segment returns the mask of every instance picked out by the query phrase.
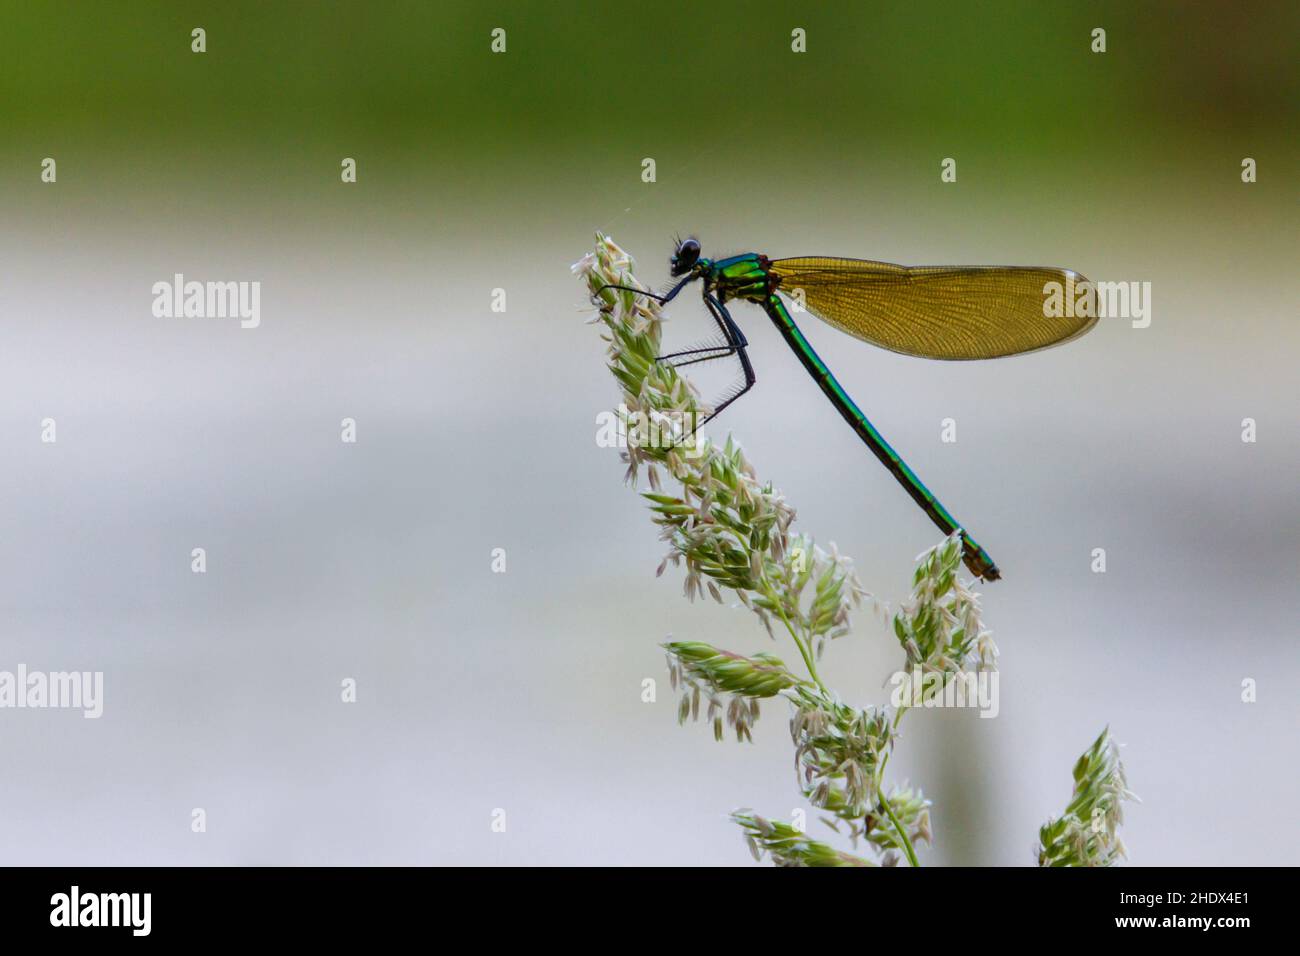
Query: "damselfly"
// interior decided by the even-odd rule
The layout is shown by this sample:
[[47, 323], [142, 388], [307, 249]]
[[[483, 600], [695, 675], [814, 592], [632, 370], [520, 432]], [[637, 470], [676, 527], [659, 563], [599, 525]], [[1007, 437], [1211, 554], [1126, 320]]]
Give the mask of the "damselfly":
[[753, 252], [716, 260], [703, 258], [696, 239], [681, 240], [670, 260], [672, 276], [681, 279], [664, 296], [632, 289], [666, 304], [693, 281], [702, 280], [702, 300], [723, 334], [719, 343], [660, 356], [659, 360], [679, 366], [735, 355], [745, 376], [742, 386], [712, 408], [711, 419], [756, 384], [746, 338], [725, 305], [735, 298], [762, 306], [810, 375], [847, 423], [945, 534], [961, 532], [966, 566], [979, 578], [996, 581], [1001, 575], [991, 556], [958, 523], [868, 420], [804, 337], [781, 296], [787, 296], [834, 327], [880, 347], [908, 355], [945, 360], [988, 359], [1040, 350], [1081, 336], [1096, 323], [1095, 309], [1047, 309], [1044, 304], [1053, 293], [1073, 304], [1076, 288], [1089, 289], [1081, 275], [1061, 268], [994, 266], [903, 266], [876, 261], [829, 257], [770, 258]]

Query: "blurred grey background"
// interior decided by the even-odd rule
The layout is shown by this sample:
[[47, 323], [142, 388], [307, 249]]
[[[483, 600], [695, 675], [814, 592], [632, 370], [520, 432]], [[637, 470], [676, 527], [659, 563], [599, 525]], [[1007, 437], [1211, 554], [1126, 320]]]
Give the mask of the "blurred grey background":
[[[0, 430], [7, 456], [0, 472], [0, 669], [104, 671], [104, 714], [0, 709], [0, 862], [11, 864], [743, 864], [750, 860], [726, 813], [740, 805], [780, 818], [799, 806], [782, 706], [766, 706], [752, 745], [716, 744], [703, 724], [678, 730], [659, 643], [666, 635], [779, 654], [747, 611], [685, 602], [678, 572], [653, 577], [663, 549], [613, 450], [596, 447], [596, 414], [618, 400], [580, 287], [567, 270], [604, 228], [636, 256], [643, 281], [664, 281], [673, 232], [698, 233], [707, 253], [832, 254], [910, 262], [1068, 265], [1095, 279], [1152, 282], [1151, 327], [1110, 319], [1069, 347], [998, 362], [945, 365], [878, 351], [808, 319], [806, 333], [885, 435], [1000, 562], [1006, 578], [984, 588], [986, 620], [1002, 650], [1001, 714], [913, 713], [890, 769], [935, 800], [932, 863], [1031, 864], [1038, 826], [1069, 801], [1071, 763], [1107, 723], [1120, 741], [1135, 792], [1123, 834], [1135, 864], [1294, 864], [1300, 544], [1297, 358], [1295, 9], [1277, 4], [1238, 14], [1159, 4], [1057, 10], [1032, 3], [888, 8], [714, 5], [698, 30], [672, 13], [557, 5], [264, 8], [239, 5], [5, 6], [0, 48]], [[855, 557], [863, 583], [885, 602], [905, 598], [912, 561], [938, 534], [832, 412], [760, 312], [738, 305], [760, 382], [717, 422], [798, 507], [801, 528]], [[822, 674], [850, 701], [883, 703], [901, 653], [884, 625], [866, 612], [826, 656]], [[261, 321], [153, 318], [151, 285], [179, 271], [193, 279], [261, 281]], [[697, 299], [684, 295], [670, 313], [674, 342], [709, 333]], [[1090, 29], [1108, 28], [1108, 52], [1090, 53]], [[339, 182], [342, 157], [358, 159], [358, 183]], [[490, 54], [490, 29], [508, 29], [507, 53]], [[189, 51], [193, 26], [208, 29], [208, 53]], [[794, 26], [808, 29], [808, 53], [789, 52]], [[958, 160], [958, 182], [939, 183], [942, 158]], [[1241, 183], [1242, 158], [1258, 161], [1259, 182]], [[45, 156], [57, 158], [58, 183], [39, 180]], [[190, 573], [194, 547], [207, 549], [207, 574]], [[657, 183], [640, 182], [642, 158], [656, 158]], [[357, 420], [357, 443], [340, 442], [341, 419]], [[192, 808], [207, 810], [207, 833], [190, 832]], [[658, 703], [641, 702], [643, 679], [659, 681]], [[57, 420], [57, 444], [41, 443], [42, 419]], [[957, 420], [957, 443], [940, 442], [942, 419]], [[339, 701], [344, 678], [357, 680], [357, 703]], [[506, 549], [507, 573], [492, 574], [492, 549]], [[1107, 549], [1107, 573], [1089, 570], [1096, 547]], [[1258, 442], [1240, 440], [1245, 417], [1257, 420]]]

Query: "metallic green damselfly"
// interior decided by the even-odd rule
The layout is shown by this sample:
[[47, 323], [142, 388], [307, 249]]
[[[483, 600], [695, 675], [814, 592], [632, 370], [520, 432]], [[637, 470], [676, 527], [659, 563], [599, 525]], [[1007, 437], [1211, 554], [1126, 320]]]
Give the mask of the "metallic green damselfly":
[[725, 306], [730, 299], [748, 300], [763, 308], [812, 378], [860, 438], [944, 534], [961, 533], [966, 567], [983, 580], [997, 580], [1001, 573], [991, 557], [964, 529], [913, 472], [856, 405], [801, 332], [781, 296], [792, 296], [813, 314], [844, 332], [889, 350], [931, 359], [964, 360], [995, 358], [1038, 350], [1077, 338], [1096, 324], [1095, 309], [1078, 310], [1087, 314], [1053, 315], [1043, 306], [1053, 287], [1071, 298], [1076, 287], [1088, 288], [1080, 274], [1060, 268], [993, 266], [903, 266], [877, 261], [829, 257], [772, 258], [752, 252], [716, 260], [703, 258], [696, 239], [681, 240], [670, 260], [671, 275], [680, 279], [664, 296], [632, 289], [666, 304], [693, 281], [702, 280], [702, 299], [724, 336], [721, 343], [660, 356], [658, 360], [684, 365], [735, 355], [744, 373], [744, 385], [715, 406], [711, 419], [755, 385], [756, 377], [747, 352], [749, 343]]

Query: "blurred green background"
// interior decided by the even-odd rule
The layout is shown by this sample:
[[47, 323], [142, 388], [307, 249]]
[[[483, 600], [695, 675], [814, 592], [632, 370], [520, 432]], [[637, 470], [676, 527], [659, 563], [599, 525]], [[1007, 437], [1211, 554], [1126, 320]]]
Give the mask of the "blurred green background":
[[[1295, 5], [722, 3], [670, 9], [590, 4], [3, 3], [0, 26], [0, 432], [5, 438], [0, 593], [9, 627], [0, 666], [105, 671], [105, 717], [35, 711], [0, 713], [1, 807], [9, 863], [744, 863], [748, 858], [725, 813], [741, 804], [783, 818], [798, 806], [781, 708], [768, 707], [752, 748], [713, 744], [705, 727], [677, 730], [658, 643], [667, 633], [746, 651], [773, 649], [745, 611], [687, 605], [674, 575], [652, 577], [662, 550], [612, 451], [595, 447], [595, 418], [617, 395], [569, 268], [603, 228], [635, 254], [645, 282], [662, 282], [674, 232], [699, 234], [707, 253], [837, 254], [903, 262], [1063, 264], [1096, 279], [1152, 282], [1152, 326], [1109, 320], [1068, 348], [1003, 362], [945, 365], [883, 353], [814, 324], [807, 334], [877, 425], [1004, 567], [1006, 580], [986, 588], [986, 616], [1003, 651], [1002, 714], [917, 713], [891, 766], [936, 800], [933, 862], [1028, 864], [1038, 825], [1068, 802], [1070, 763], [1109, 721], [1142, 798], [1125, 830], [1135, 863], [1294, 863], [1298, 842], [1276, 819], [1300, 797], [1296, 761], [1300, 412], [1295, 401], [1297, 90]], [[741, 309], [759, 387], [718, 421], [799, 507], [804, 529], [855, 557], [867, 588], [895, 602], [934, 530], [835, 417], [761, 315]], [[150, 285], [173, 276], [262, 282], [262, 327], [152, 318]], [[855, 703], [881, 701], [900, 652], [867, 612], [822, 670]], [[706, 317], [689, 295], [674, 305], [670, 339], [707, 335]], [[358, 679], [358, 704], [337, 702], [342, 678]], [[209, 549], [209, 574], [188, 571], [195, 546]], [[358, 420], [357, 445], [338, 442], [342, 417]], [[58, 419], [58, 445], [38, 442], [45, 416]], [[194, 806], [209, 810], [209, 832], [189, 832]], [[658, 704], [640, 702], [643, 678], [660, 681]], [[342, 158], [358, 160], [358, 183], [339, 182]], [[1258, 420], [1259, 442], [1240, 442], [1242, 418]], [[942, 158], [957, 159], [957, 183], [939, 182]], [[1094, 547], [1107, 548], [1108, 573], [1090, 573]], [[1258, 183], [1241, 183], [1242, 158], [1258, 161]], [[39, 180], [45, 156], [58, 160], [57, 184]], [[207, 53], [190, 52], [192, 28], [207, 30]], [[957, 444], [939, 442], [946, 417], [958, 420]], [[507, 549], [508, 573], [490, 573], [495, 547]], [[1092, 28], [1107, 30], [1107, 52], [1090, 52]], [[807, 30], [807, 53], [790, 52], [793, 28]], [[495, 27], [507, 30], [507, 53], [489, 52]], [[490, 832], [493, 809], [508, 811], [507, 833]], [[1257, 703], [1240, 702], [1244, 679], [1259, 682]]]

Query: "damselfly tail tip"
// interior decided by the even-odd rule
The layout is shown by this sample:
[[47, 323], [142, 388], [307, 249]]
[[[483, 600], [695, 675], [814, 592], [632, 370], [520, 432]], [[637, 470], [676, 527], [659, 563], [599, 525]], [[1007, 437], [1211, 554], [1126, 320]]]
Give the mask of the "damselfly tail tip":
[[985, 581], [995, 581], [1001, 579], [1001, 572], [989, 554], [970, 537], [967, 532], [961, 529], [962, 560], [969, 571], [978, 579]]

